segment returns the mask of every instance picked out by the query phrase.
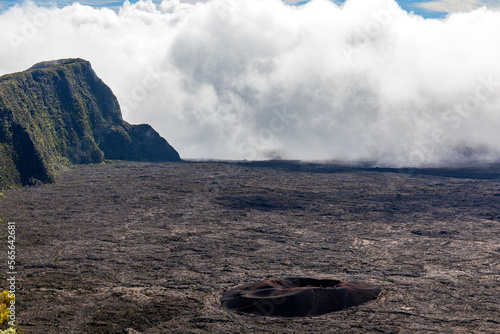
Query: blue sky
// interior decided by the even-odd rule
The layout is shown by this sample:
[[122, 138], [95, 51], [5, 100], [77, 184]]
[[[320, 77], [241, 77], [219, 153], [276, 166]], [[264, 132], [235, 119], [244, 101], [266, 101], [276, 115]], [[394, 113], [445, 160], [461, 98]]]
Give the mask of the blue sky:
[[[406, 10], [427, 18], [441, 18], [446, 16], [449, 12], [462, 11], [479, 7], [483, 5], [500, 8], [500, 0], [398, 0], [397, 2]], [[115, 8], [120, 6], [124, 1], [116, 0], [99, 0], [95, 1], [85, 0], [59, 0], [55, 1], [51, 0], [33, 0], [34, 3], [42, 5], [45, 4], [52, 4], [56, 3], [60, 6], [77, 2], [86, 5], [101, 7], [108, 7]], [[0, 0], [0, 10], [7, 8], [13, 5], [22, 3], [24, 0]], [[301, 4], [308, 1], [294, 0], [283, 0], [291, 4]], [[342, 3], [346, 0], [332, 0], [337, 3]], [[183, 0], [186, 2], [195, 2], [198, 0]], [[156, 3], [160, 3], [162, 0], [152, 0]], [[130, 0], [130, 2], [137, 2], [137, 0]]]

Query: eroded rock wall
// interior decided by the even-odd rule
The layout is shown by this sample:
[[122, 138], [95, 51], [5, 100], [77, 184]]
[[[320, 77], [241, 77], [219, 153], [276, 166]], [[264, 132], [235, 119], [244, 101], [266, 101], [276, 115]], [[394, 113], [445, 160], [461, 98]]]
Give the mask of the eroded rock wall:
[[123, 120], [118, 102], [111, 90], [94, 72], [89, 62], [81, 59], [65, 59], [39, 63], [26, 71], [7, 75], [0, 77], [0, 189], [29, 184], [37, 180], [44, 182], [52, 182], [57, 171], [66, 165], [88, 163], [98, 163], [106, 159], [114, 159], [144, 161], [180, 161], [179, 153], [149, 125], [131, 125]]

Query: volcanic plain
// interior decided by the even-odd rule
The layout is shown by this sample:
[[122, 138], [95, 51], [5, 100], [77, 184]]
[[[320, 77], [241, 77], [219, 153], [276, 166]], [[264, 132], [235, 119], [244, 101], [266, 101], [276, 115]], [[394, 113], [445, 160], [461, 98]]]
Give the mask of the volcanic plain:
[[[0, 200], [1, 231], [5, 255], [7, 247], [7, 222], [15, 222], [17, 258], [16, 295], [16, 317], [25, 333], [372, 333], [500, 333], [500, 178], [499, 165], [473, 168], [402, 170], [291, 162], [185, 162], [155, 163], [110, 161], [103, 164], [77, 166], [59, 174], [56, 183], [22, 188], [4, 193]], [[310, 318], [279, 318], [238, 314], [221, 308], [220, 298], [226, 290], [238, 285], [278, 277], [306, 277], [365, 282], [382, 286], [382, 291], [376, 300], [346, 310]], [[0, 280], [7, 282], [6, 255]]]

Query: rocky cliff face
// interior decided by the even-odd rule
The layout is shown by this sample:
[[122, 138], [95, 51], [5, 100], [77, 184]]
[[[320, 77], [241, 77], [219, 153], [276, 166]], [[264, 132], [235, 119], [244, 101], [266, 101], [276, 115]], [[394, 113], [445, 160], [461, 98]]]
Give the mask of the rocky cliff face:
[[7, 75], [0, 77], [0, 189], [29, 184], [36, 181], [51, 182], [57, 170], [65, 165], [87, 163], [98, 163], [106, 159], [113, 159], [147, 161], [175, 161], [180, 160], [179, 154], [149, 125], [131, 125], [123, 120], [118, 102], [111, 89], [100, 80], [92, 69], [90, 63], [81, 59], [67, 59], [40, 63], [26, 71]]

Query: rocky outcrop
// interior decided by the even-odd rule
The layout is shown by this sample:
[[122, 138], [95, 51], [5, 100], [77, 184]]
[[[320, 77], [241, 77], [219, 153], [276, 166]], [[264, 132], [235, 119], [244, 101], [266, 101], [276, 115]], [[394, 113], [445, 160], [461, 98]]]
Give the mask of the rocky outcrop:
[[110, 88], [99, 79], [93, 70], [90, 63], [81, 59], [65, 59], [39, 63], [26, 71], [7, 75], [0, 77], [0, 189], [8, 188], [40, 181], [51, 182], [59, 169], [65, 165], [87, 163], [99, 163], [106, 159], [114, 159], [144, 161], [180, 161], [179, 154], [149, 125], [131, 125], [123, 120], [118, 102]]

